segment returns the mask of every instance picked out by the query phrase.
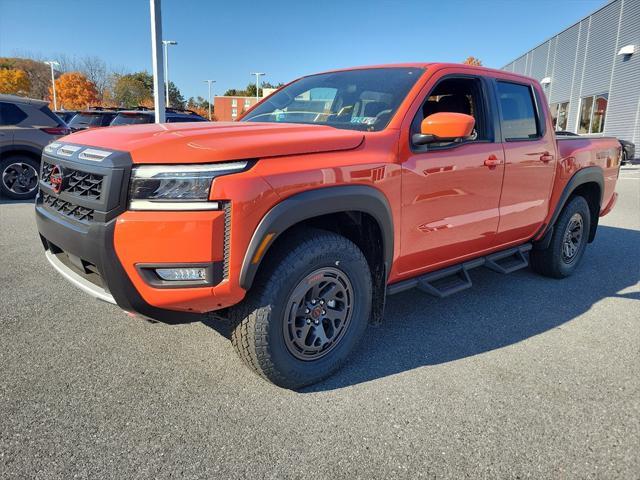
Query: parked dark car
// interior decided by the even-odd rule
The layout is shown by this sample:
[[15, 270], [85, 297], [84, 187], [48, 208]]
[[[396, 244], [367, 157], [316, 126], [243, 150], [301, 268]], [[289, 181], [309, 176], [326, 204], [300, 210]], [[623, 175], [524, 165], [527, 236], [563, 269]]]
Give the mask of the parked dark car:
[[14, 199], [28, 199], [36, 196], [38, 185], [38, 173], [40, 169], [40, 161], [43, 149], [46, 145], [60, 137], [69, 134], [70, 130], [64, 122], [49, 109], [47, 101], [32, 99], [10, 95], [0, 95], [0, 193], [4, 196]]
[[54, 113], [59, 117], [66, 123], [68, 124], [71, 120], [78, 112], [77, 110], [64, 110], [62, 111], [55, 111]]
[[619, 139], [621, 145], [623, 149], [622, 151], [621, 164], [625, 164], [631, 161], [635, 158], [635, 144], [631, 142], [624, 140]]
[[99, 107], [92, 107], [87, 110], [80, 111], [73, 117], [69, 123], [69, 126], [73, 132], [92, 128], [108, 127], [118, 113], [119, 109], [115, 109]]
[[[120, 111], [112, 121], [110, 126], [117, 126], [153, 123], [155, 119], [155, 114], [153, 110], [139, 108], [141, 109]], [[194, 111], [171, 108], [166, 108], [166, 123], [189, 122], [208, 121]]]

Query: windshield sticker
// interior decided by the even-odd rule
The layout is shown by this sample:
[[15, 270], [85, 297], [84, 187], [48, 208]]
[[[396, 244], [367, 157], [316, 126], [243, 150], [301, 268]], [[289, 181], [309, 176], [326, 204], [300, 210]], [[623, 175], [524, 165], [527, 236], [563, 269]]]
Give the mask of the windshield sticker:
[[376, 117], [352, 117], [351, 122], [352, 123], [356, 123], [369, 125], [373, 125], [376, 121]]

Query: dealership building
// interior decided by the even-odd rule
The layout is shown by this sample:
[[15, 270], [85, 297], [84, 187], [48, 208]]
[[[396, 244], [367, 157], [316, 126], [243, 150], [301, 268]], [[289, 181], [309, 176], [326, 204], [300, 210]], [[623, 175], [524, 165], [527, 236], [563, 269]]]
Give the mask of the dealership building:
[[504, 70], [526, 75], [540, 81], [545, 91], [557, 129], [582, 134], [600, 134], [609, 135], [640, 144], [640, 0], [614, 0], [588, 16], [503, 67]]

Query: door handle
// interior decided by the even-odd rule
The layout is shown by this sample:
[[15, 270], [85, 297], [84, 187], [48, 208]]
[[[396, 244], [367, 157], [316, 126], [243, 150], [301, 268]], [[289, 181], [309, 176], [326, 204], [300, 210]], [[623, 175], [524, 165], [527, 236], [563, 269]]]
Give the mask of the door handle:
[[540, 157], [540, 160], [545, 163], [547, 163], [553, 160], [554, 158], [554, 156], [548, 152], [544, 152]]
[[502, 160], [498, 158], [494, 155], [490, 155], [484, 162], [484, 165], [492, 169], [501, 164]]

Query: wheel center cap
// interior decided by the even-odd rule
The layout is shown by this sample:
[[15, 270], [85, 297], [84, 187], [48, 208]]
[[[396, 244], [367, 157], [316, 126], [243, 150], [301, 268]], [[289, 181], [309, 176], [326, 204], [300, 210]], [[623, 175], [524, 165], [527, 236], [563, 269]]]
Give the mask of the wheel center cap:
[[319, 318], [321, 316], [322, 312], [322, 308], [320, 306], [316, 306], [318, 307], [313, 308], [311, 312], [311, 316], [315, 319]]

